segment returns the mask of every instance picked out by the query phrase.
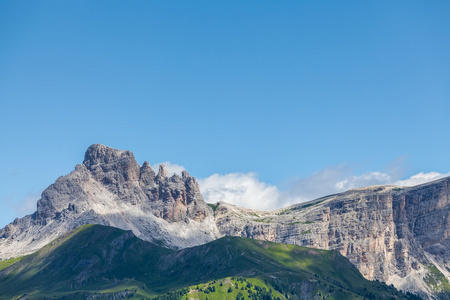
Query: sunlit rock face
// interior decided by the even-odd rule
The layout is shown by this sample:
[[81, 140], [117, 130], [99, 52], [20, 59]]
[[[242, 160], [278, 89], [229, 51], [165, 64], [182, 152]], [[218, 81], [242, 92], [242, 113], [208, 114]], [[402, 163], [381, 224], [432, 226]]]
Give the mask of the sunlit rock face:
[[67, 231], [84, 224], [102, 224], [132, 231], [140, 238], [172, 248], [182, 248], [203, 244], [219, 237], [219, 233], [215, 225], [211, 208], [204, 202], [195, 179], [185, 172], [181, 176], [175, 175], [169, 177], [163, 165], [161, 165], [157, 176], [147, 161], [140, 167], [130, 151], [122, 151], [98, 144], [88, 147], [83, 164], [77, 165], [74, 171], [67, 175], [59, 178], [43, 192], [35, 213], [16, 220], [0, 231], [0, 258], [14, 257], [33, 252]]
[[353, 263], [367, 279], [384, 281], [401, 289], [421, 294], [426, 297], [437, 296], [445, 284], [429, 285], [431, 275], [428, 268], [434, 264], [442, 275], [450, 280], [450, 207], [449, 186], [450, 178], [445, 178], [434, 182], [407, 188], [392, 186], [379, 186], [357, 189], [292, 206], [288, 208], [272, 211], [260, 211], [244, 209], [225, 203], [219, 203], [215, 213], [217, 226], [223, 235], [243, 236], [251, 238], [325, 249], [337, 249]]
[[15, 257], [33, 252], [70, 230], [85, 224], [101, 224], [133, 231], [137, 237], [171, 248], [184, 248], [206, 243], [223, 235], [238, 236], [324, 249], [336, 249], [353, 263], [367, 279], [383, 281], [400, 289], [417, 293], [429, 298], [440, 297], [444, 299], [449, 295], [445, 290], [450, 278], [450, 205], [449, 178], [413, 187], [379, 186], [356, 189], [278, 210], [270, 211], [251, 210], [224, 203], [218, 203], [214, 212], [203, 200], [196, 180], [185, 171], [180, 175], [170, 176], [164, 166], [160, 166], [157, 175], [147, 161], [140, 167], [132, 153], [96, 144], [87, 149], [83, 163], [76, 166], [73, 172], [59, 178], [43, 192], [35, 213], [13, 221], [0, 231], [0, 259]]

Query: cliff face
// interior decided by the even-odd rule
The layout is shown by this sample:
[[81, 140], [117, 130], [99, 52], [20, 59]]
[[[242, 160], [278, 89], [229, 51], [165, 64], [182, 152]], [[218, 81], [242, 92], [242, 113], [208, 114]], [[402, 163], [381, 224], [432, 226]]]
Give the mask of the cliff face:
[[202, 244], [218, 238], [219, 234], [215, 225], [211, 208], [204, 202], [195, 179], [185, 172], [180, 176], [176, 175], [169, 177], [165, 168], [162, 164], [156, 176], [147, 161], [140, 167], [131, 152], [114, 149], [101, 145], [92, 145], [87, 149], [83, 164], [77, 165], [74, 171], [60, 178], [43, 192], [35, 213], [16, 220], [0, 231], [0, 259], [34, 252], [58, 236], [81, 225], [88, 224], [98, 224], [111, 226], [133, 231], [135, 235], [145, 240], [152, 241], [171, 248], [182, 248]]
[[449, 187], [450, 177], [435, 182], [408, 188], [400, 188], [392, 186], [384, 186], [364, 188], [326, 197], [309, 202], [270, 212], [256, 211], [240, 208], [221, 202], [215, 212], [216, 223], [221, 233], [225, 235], [243, 236], [258, 239], [325, 249], [336, 249], [353, 263], [367, 279], [377, 279], [394, 285], [398, 288], [419, 293], [425, 296], [440, 296], [445, 298], [449, 291], [450, 267], [450, 210]]
[[335, 249], [348, 258], [367, 279], [383, 281], [403, 290], [415, 292], [430, 297], [450, 298], [450, 221], [449, 177], [428, 184], [407, 188], [391, 186], [380, 186], [357, 189], [273, 211], [260, 211], [241, 208], [225, 203], [219, 203], [214, 213], [202, 198], [196, 180], [186, 172], [169, 177], [164, 166], [160, 166], [157, 175], [146, 161], [141, 167], [131, 152], [114, 149], [101, 145], [92, 145], [86, 152], [83, 164], [77, 165], [74, 171], [60, 178], [43, 192], [35, 213], [15, 220], [0, 231], [0, 259], [15, 257], [33, 252], [65, 233], [81, 225], [88, 224], [106, 225], [133, 231], [136, 236], [169, 248], [184, 248], [207, 243], [223, 235], [237, 236], [324, 249]]

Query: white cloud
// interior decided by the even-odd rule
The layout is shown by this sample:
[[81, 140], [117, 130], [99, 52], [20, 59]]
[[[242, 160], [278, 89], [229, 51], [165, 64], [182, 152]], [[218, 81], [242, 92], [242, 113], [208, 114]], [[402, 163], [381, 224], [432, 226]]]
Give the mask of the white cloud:
[[358, 176], [352, 174], [352, 169], [345, 165], [327, 168], [317, 172], [308, 177], [295, 179], [288, 183], [286, 189], [281, 192], [278, 187], [259, 181], [255, 173], [232, 173], [224, 175], [215, 174], [203, 179], [198, 180], [202, 194], [206, 201], [211, 203], [222, 201], [248, 208], [267, 210], [284, 207], [293, 204], [315, 199], [324, 196], [345, 191], [350, 189], [375, 185], [391, 185], [410, 186], [424, 183], [439, 179], [450, 175], [450, 173], [442, 174], [437, 172], [421, 173], [412, 176], [406, 179], [400, 180], [390, 173], [376, 172], [365, 173]]
[[443, 174], [436, 172], [431, 172], [427, 173], [421, 172], [415, 175], [414, 175], [409, 178], [404, 180], [400, 180], [395, 182], [395, 185], [406, 186], [412, 186], [421, 184], [432, 181], [449, 176], [450, 176], [450, 173]]
[[308, 177], [294, 179], [289, 182], [286, 190], [282, 193], [289, 203], [297, 203], [316, 199], [320, 197], [345, 191], [354, 188], [376, 185], [390, 184], [394, 181], [390, 174], [379, 172], [366, 173], [358, 176], [352, 174], [353, 170], [346, 165], [340, 165], [335, 167], [330, 167], [317, 172]]
[[157, 163], [151, 166], [151, 167], [157, 175], [159, 168], [159, 167], [162, 163], [165, 166], [169, 176], [171, 176], [174, 174], [181, 175], [182, 171], [185, 170], [185, 167], [180, 165], [174, 164], [168, 161], [160, 163]]
[[421, 172], [410, 177], [409, 178], [400, 180], [391, 175], [387, 173], [376, 172], [372, 172], [358, 176], [352, 176], [348, 177], [343, 180], [336, 183], [336, 187], [338, 191], [344, 191], [349, 189], [368, 186], [375, 185], [388, 185], [409, 186], [413, 186], [429, 182], [440, 179], [445, 177], [450, 176], [450, 173], [443, 174], [436, 172], [431, 172], [427, 173]]
[[353, 175], [343, 179], [335, 184], [336, 191], [345, 191], [354, 188], [369, 186], [376, 185], [381, 185], [388, 184], [392, 183], [393, 179], [390, 175], [386, 173], [376, 172], [372, 172], [357, 176]]
[[289, 186], [286, 192], [290, 197], [301, 201], [296, 201], [296, 203], [315, 199], [322, 196], [341, 192], [356, 188], [377, 185], [389, 185], [412, 186], [436, 180], [450, 175], [450, 173], [444, 174], [436, 172], [424, 173], [422, 172], [404, 180], [400, 180], [390, 173], [376, 172], [365, 173], [359, 176], [351, 174], [351, 169], [344, 166], [338, 166], [325, 169], [315, 173], [310, 177], [294, 180]]
[[274, 209], [280, 207], [280, 193], [277, 187], [263, 182], [259, 181], [255, 173], [232, 173], [224, 175], [214, 174], [206, 178], [198, 180], [202, 194], [206, 201], [210, 203], [221, 201], [248, 208], [265, 210], [270, 209]]

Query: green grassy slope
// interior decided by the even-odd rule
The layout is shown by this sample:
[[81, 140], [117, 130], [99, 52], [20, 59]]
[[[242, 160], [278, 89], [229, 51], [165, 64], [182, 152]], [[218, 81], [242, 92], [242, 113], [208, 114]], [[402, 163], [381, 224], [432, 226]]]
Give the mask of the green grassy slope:
[[[248, 281], [257, 280], [261, 288], [272, 289], [272, 297], [299, 299], [325, 298], [332, 299], [404, 299], [408, 297], [383, 284], [366, 280], [349, 261], [337, 252], [321, 250], [234, 237], [225, 237], [201, 246], [175, 251], [163, 248], [137, 238], [131, 233], [119, 229], [97, 225], [87, 225], [79, 228], [59, 238], [32, 255], [26, 256], [0, 272], [0, 299], [13, 299], [24, 296], [29, 299], [40, 299], [45, 296], [49, 299], [84, 299], [95, 294], [96, 299], [108, 298], [112, 295], [119, 295], [132, 299], [146, 299], [161, 295], [159, 299], [177, 299], [172, 295], [163, 295], [169, 291], [190, 287], [184, 299], [194, 298], [203, 299], [224, 299], [237, 296], [240, 291], [244, 299], [249, 299], [250, 295], [248, 291], [241, 290], [228, 293], [225, 298], [219, 293], [226, 284], [234, 284], [230, 277], [241, 277]], [[217, 286], [215, 293], [193, 292], [199, 284], [203, 286]]]
[[13, 258], [5, 260], [0, 260], [0, 270], [2, 270], [12, 265], [22, 259], [24, 257], [16, 257], [18, 258]]

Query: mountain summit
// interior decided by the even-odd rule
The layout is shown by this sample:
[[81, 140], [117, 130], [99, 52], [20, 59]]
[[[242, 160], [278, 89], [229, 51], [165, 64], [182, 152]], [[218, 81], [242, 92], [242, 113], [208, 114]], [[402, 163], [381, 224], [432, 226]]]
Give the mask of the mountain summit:
[[130, 151], [122, 151], [95, 143], [87, 149], [83, 163], [76, 166], [74, 172], [59, 178], [43, 192], [35, 213], [16, 220], [0, 231], [0, 260], [34, 252], [56, 238], [81, 225], [90, 224], [106, 225], [132, 231], [137, 237], [168, 248], [179, 249], [204, 244], [224, 236], [235, 236], [329, 250], [336, 250], [356, 266], [365, 278], [385, 282], [405, 291], [411, 291], [427, 298], [450, 299], [450, 177], [413, 187], [379, 186], [357, 189], [272, 211], [251, 210], [224, 203], [209, 206], [204, 202], [196, 180], [185, 171], [180, 175], [169, 175], [164, 165], [160, 165], [157, 175], [148, 162], [139, 165]]
[[213, 218], [213, 211], [203, 200], [196, 180], [184, 171], [182, 177], [175, 174], [170, 177], [162, 164], [156, 177], [148, 161], [140, 167], [130, 151], [123, 151], [95, 143], [87, 149], [83, 163], [76, 166], [74, 171], [67, 175], [59, 178], [43, 192], [37, 204], [37, 211], [21, 219], [17, 219], [0, 231], [0, 258], [14, 257], [36, 251], [57, 237], [81, 225], [90, 224], [100, 224], [130, 230], [140, 238], [157, 243], [163, 246], [176, 249], [203, 244], [220, 237]]

